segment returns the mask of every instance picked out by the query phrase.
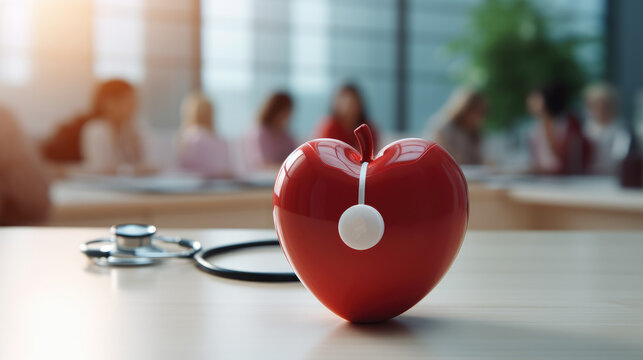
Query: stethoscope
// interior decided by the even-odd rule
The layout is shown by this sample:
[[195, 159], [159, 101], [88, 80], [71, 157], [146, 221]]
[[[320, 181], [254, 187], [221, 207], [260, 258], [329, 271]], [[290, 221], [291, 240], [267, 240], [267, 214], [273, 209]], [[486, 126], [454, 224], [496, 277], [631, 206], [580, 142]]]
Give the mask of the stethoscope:
[[[163, 259], [174, 258], [192, 258], [200, 270], [210, 274], [229, 279], [260, 282], [283, 282], [300, 281], [294, 272], [262, 272], [237, 270], [221, 267], [208, 260], [223, 254], [251, 248], [273, 246], [280, 246], [279, 240], [274, 239], [251, 241], [214, 247], [203, 251], [200, 242], [178, 237], [161, 236], [156, 234], [157, 229], [154, 225], [138, 224], [121, 224], [110, 227], [111, 237], [88, 241], [80, 246], [80, 250], [98, 265], [105, 266], [137, 266], [154, 264]], [[349, 247], [356, 250], [365, 250], [375, 246], [381, 239], [385, 229], [382, 215], [373, 207], [365, 204], [366, 174], [369, 162], [364, 161], [360, 170], [358, 193], [358, 204], [351, 206], [342, 213], [338, 223], [338, 232], [341, 240]], [[170, 250], [169, 246], [178, 247], [182, 250]]]
[[[239, 280], [261, 282], [284, 282], [299, 281], [294, 272], [261, 272], [236, 270], [219, 266], [208, 260], [220, 255], [244, 249], [280, 245], [276, 239], [252, 241], [214, 247], [203, 251], [200, 242], [183, 238], [157, 235], [157, 229], [154, 225], [140, 224], [121, 224], [110, 227], [111, 237], [91, 240], [81, 245], [79, 249], [99, 266], [137, 266], [154, 264], [164, 259], [175, 258], [194, 258], [197, 268], [210, 274], [225, 278]], [[177, 247], [182, 250], [167, 249], [171, 246]]]

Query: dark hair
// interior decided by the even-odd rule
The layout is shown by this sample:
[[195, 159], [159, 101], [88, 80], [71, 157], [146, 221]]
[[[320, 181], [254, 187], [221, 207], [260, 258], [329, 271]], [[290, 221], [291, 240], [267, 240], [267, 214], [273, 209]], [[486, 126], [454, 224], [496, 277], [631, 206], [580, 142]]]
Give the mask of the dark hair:
[[567, 87], [564, 83], [560, 82], [553, 82], [540, 89], [538, 92], [540, 93], [542, 97], [545, 110], [548, 113], [553, 116], [561, 115], [567, 110], [568, 102], [568, 91]]
[[357, 125], [368, 124], [368, 116], [364, 100], [360, 89], [356, 84], [352, 83], [346, 83], [340, 87], [336, 93], [333, 101], [331, 110], [330, 112], [333, 118], [336, 118], [338, 114], [337, 113], [336, 105], [339, 98], [345, 94], [349, 94], [353, 96], [357, 100], [360, 110], [358, 118], [359, 124]]
[[119, 79], [110, 79], [99, 84], [95, 91], [92, 102], [89, 117], [99, 117], [103, 115], [102, 113], [105, 103], [108, 101], [128, 93], [133, 93], [135, 90], [133, 86], [127, 81]]
[[294, 103], [292, 97], [287, 93], [283, 91], [278, 91], [269, 96], [261, 108], [258, 115], [258, 120], [259, 124], [270, 127], [272, 127], [277, 119], [277, 115], [281, 113], [284, 109], [292, 109]]

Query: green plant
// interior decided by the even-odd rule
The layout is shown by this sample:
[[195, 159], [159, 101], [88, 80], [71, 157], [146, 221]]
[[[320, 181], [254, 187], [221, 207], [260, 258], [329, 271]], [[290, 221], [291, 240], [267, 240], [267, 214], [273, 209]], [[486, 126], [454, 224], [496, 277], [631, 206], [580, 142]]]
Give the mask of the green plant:
[[463, 64], [456, 72], [460, 81], [479, 89], [486, 95], [489, 105], [488, 128], [492, 130], [507, 128], [526, 116], [525, 99], [529, 92], [552, 81], [562, 81], [566, 83], [573, 98], [586, 82], [586, 73], [575, 55], [577, 46], [588, 39], [571, 36], [555, 38], [551, 36], [548, 20], [541, 10], [528, 0], [486, 0], [472, 10], [469, 26], [465, 33], [450, 45], [453, 54], [462, 59]]

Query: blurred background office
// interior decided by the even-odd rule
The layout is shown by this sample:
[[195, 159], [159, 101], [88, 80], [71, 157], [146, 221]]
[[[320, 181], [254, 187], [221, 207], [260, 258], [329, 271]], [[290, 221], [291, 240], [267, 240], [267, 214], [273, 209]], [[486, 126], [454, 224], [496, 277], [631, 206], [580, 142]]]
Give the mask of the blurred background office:
[[[633, 227], [642, 226], [641, 159], [638, 139], [643, 133], [643, 48], [640, 42], [643, 2], [634, 0], [329, 0], [0, 0], [0, 102], [39, 157], [38, 164], [44, 183], [51, 183], [48, 225], [102, 225], [125, 221], [156, 222], [163, 226], [271, 227], [270, 191], [278, 166], [296, 146], [316, 136], [332, 137], [351, 142], [350, 127], [368, 122], [376, 133], [378, 150], [399, 137], [422, 137], [442, 144], [463, 167], [470, 184], [473, 228], [534, 228]], [[584, 209], [583, 219], [567, 217], [576, 205]], [[178, 218], [171, 208], [182, 209], [185, 215]], [[503, 221], [489, 220], [485, 215], [492, 214]]]

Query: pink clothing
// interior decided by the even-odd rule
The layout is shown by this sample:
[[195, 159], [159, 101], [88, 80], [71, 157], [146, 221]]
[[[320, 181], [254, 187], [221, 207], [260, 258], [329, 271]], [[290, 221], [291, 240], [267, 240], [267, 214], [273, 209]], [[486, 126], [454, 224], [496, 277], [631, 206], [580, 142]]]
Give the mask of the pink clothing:
[[226, 176], [232, 173], [229, 149], [226, 141], [216, 136], [210, 131], [201, 127], [196, 126], [192, 126], [183, 131], [179, 140], [179, 161], [181, 168], [198, 173], [205, 176]]
[[297, 145], [293, 137], [287, 132], [277, 133], [264, 126], [256, 125], [251, 128], [244, 138], [244, 146], [247, 162], [251, 169], [259, 169], [271, 166], [279, 166], [296, 147]]

